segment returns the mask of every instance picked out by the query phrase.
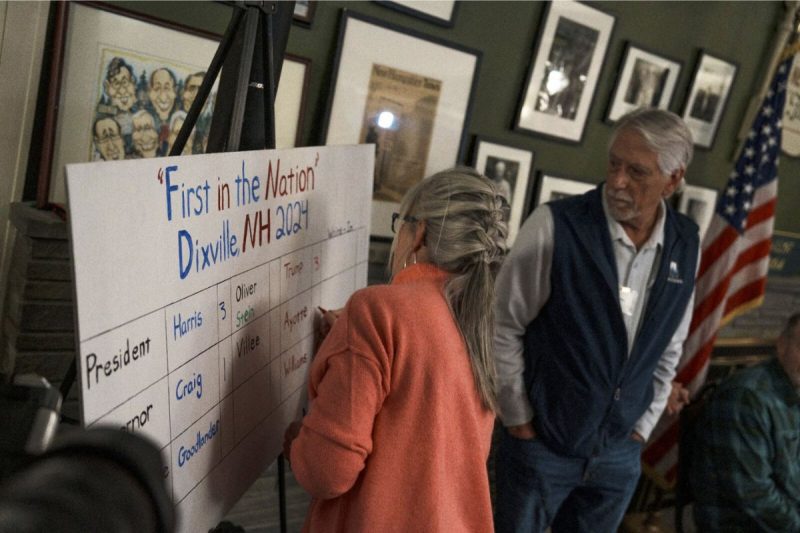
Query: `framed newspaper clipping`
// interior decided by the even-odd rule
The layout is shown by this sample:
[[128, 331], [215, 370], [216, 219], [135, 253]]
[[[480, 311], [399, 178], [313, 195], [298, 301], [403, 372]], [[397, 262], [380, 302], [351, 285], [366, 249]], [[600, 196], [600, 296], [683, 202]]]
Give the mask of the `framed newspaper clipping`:
[[466, 131], [481, 53], [464, 47], [344, 10], [342, 19], [324, 135], [326, 145], [368, 143], [376, 145], [371, 235], [383, 237], [391, 237], [391, 215], [407, 190], [424, 177], [463, 162]]

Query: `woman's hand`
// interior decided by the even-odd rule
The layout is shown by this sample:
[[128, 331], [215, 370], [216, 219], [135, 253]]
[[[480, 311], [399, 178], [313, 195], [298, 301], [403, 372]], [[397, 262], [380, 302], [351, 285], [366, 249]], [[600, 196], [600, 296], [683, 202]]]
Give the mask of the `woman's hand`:
[[283, 443], [283, 454], [285, 459], [289, 462], [291, 462], [290, 456], [291, 450], [291, 445], [293, 441], [298, 435], [302, 426], [302, 421], [298, 420], [293, 422], [289, 425], [285, 431]]
[[342, 313], [343, 309], [331, 310], [327, 310], [321, 307], [318, 308], [322, 315], [318, 330], [318, 346], [325, 339], [336, 321]]

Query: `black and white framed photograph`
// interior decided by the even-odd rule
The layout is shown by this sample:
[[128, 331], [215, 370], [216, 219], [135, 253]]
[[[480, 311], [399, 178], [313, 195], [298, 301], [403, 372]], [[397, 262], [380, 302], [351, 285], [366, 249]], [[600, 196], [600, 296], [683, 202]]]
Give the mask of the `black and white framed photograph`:
[[692, 132], [694, 142], [698, 147], [711, 149], [732, 88], [738, 69], [737, 65], [702, 50], [700, 55], [683, 111], [683, 119]]
[[679, 198], [678, 205], [678, 211], [686, 215], [694, 221], [699, 227], [699, 233], [701, 242], [712, 220], [715, 209], [718, 194], [716, 190], [709, 188], [691, 185], [686, 185], [683, 190]]
[[582, 194], [596, 187], [597, 184], [556, 176], [545, 172], [540, 172], [538, 180], [538, 189], [535, 202], [534, 207], [538, 206], [544, 203]]
[[606, 118], [610, 122], [614, 122], [627, 113], [641, 107], [650, 107], [662, 109], [668, 109], [673, 96], [682, 66], [681, 62], [648, 51], [635, 44], [628, 43], [620, 66], [614, 91], [611, 98]]
[[293, 15], [293, 21], [294, 21], [303, 26], [310, 27], [314, 17], [318, 1], [316, 0], [296, 0], [295, 3]]
[[586, 122], [615, 22], [615, 17], [581, 3], [566, 0], [549, 3], [540, 35], [537, 49], [530, 67], [514, 123], [515, 130], [553, 137], [561, 140], [578, 143], [582, 138]]
[[783, 153], [792, 157], [800, 157], [800, 61], [795, 53], [795, 59], [792, 63], [786, 84], [786, 92], [782, 117], [782, 123], [781, 146]]
[[396, 211], [405, 192], [423, 178], [464, 161], [466, 131], [480, 58], [480, 52], [345, 10], [343, 14], [330, 98], [325, 121], [325, 145], [373, 143], [376, 149], [374, 179], [371, 235], [391, 237], [391, 214]]
[[528, 213], [529, 199], [533, 184], [531, 174], [534, 164], [534, 152], [491, 141], [481, 137], [477, 137], [475, 145], [473, 163], [474, 168], [494, 181], [510, 206], [508, 244], [512, 244], [521, 225]]
[[382, 0], [378, 0], [377, 3], [426, 21], [442, 26], [449, 27], [453, 27], [458, 4], [457, 0], [400, 0], [394, 1]]

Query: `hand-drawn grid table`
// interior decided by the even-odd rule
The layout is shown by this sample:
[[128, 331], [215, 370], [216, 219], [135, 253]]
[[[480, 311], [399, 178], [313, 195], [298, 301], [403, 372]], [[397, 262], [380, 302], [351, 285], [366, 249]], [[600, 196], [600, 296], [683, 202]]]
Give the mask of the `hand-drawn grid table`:
[[[295, 406], [287, 410], [293, 414], [304, 402], [307, 373], [314, 349], [317, 307], [340, 308], [353, 291], [366, 285], [366, 228], [359, 228], [303, 248], [246, 271], [81, 343], [83, 357], [82, 380], [85, 393], [106, 385], [107, 401], [101, 405], [87, 405], [84, 414], [85, 425], [112, 424], [126, 431], [140, 431], [153, 439], [162, 448], [166, 465], [164, 475], [176, 505], [184, 499], [235, 451], [235, 447], [258, 428], [283, 427], [294, 417], [284, 415], [284, 426], [267, 421], [289, 403]], [[274, 432], [253, 441], [279, 451], [282, 434]], [[124, 376], [126, 367], [136, 371], [135, 391], [126, 387]], [[143, 375], [151, 384], [142, 390]]]

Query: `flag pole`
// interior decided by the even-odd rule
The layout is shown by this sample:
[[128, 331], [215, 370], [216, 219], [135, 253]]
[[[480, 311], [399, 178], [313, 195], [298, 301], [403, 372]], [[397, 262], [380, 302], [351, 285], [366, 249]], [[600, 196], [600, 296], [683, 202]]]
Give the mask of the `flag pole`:
[[[696, 395], [705, 381], [719, 328], [729, 317], [749, 307], [763, 297], [765, 291], [778, 190], [778, 165], [781, 149], [783, 111], [786, 100], [787, 80], [790, 74], [791, 54], [783, 57], [783, 61], [775, 70], [767, 91], [748, 131], [746, 139], [725, 185], [720, 192], [711, 223], [703, 240], [701, 262], [698, 270], [692, 318], [675, 379]], [[680, 427], [678, 417], [664, 415], [656, 426], [642, 455], [643, 470], [669, 487], [678, 476]]]
[[[786, 0], [784, 4], [786, 11], [783, 19], [773, 40], [772, 53], [768, 68], [758, 92], [752, 97], [741, 124], [737, 138], [739, 142], [730, 157], [730, 161], [736, 161], [746, 142], [748, 132], [754, 120], [762, 101], [767, 93], [772, 79], [779, 64], [784, 58], [790, 37], [796, 37], [798, 30], [798, 17], [800, 13], [800, 0]], [[795, 52], [800, 51], [796, 48]]]

